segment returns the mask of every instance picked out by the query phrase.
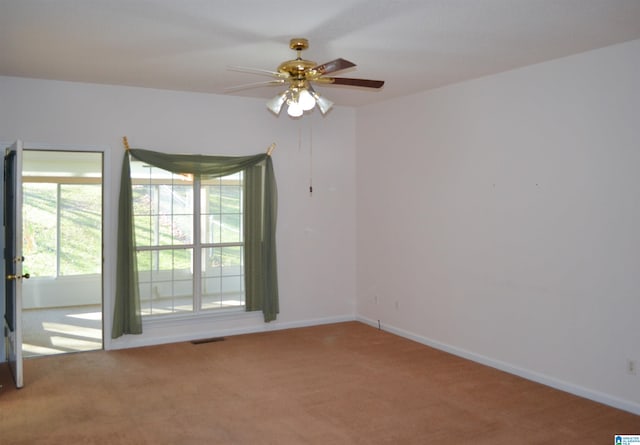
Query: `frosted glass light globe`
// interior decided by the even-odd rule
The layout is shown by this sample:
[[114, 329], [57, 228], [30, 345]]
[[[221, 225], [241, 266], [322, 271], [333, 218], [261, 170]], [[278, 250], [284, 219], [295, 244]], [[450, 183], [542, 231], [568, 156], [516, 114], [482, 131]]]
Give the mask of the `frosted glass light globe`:
[[312, 95], [305, 89], [303, 89], [300, 93], [299, 95], [298, 102], [304, 111], [308, 111], [314, 108], [316, 104], [316, 102]]
[[289, 116], [294, 117], [298, 117], [302, 115], [303, 114], [303, 110], [299, 103], [292, 101], [288, 102], [288, 107], [287, 112]]

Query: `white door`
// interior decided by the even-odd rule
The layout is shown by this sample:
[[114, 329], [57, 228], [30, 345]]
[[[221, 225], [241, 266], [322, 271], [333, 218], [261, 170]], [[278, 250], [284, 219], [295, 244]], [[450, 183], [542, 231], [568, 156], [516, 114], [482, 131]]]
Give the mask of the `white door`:
[[22, 276], [22, 264], [24, 259], [22, 255], [22, 145], [21, 141], [17, 141], [10, 147], [6, 149], [4, 161], [4, 238], [5, 256], [4, 260], [5, 278], [5, 303], [4, 326], [7, 359], [17, 387], [21, 388], [23, 384], [22, 339], [22, 278], [28, 278], [28, 274]]

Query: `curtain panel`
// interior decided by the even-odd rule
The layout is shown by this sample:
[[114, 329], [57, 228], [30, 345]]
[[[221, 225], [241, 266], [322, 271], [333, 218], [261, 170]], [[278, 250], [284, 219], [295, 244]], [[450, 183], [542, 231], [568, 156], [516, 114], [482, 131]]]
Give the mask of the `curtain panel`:
[[142, 334], [142, 329], [135, 238], [130, 157], [176, 174], [190, 174], [204, 178], [220, 177], [242, 171], [244, 176], [244, 232], [245, 306], [247, 311], [262, 310], [265, 322], [275, 320], [279, 312], [275, 231], [277, 211], [277, 191], [271, 156], [267, 153], [249, 156], [220, 156], [169, 154], [132, 148], [127, 150], [123, 160], [118, 212], [116, 287], [112, 333], [112, 338], [117, 338], [125, 334]]

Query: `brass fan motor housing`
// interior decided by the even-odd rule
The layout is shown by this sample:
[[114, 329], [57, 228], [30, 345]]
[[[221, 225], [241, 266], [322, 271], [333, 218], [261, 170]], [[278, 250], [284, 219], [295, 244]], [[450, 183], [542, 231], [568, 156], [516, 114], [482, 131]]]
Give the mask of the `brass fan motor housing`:
[[280, 64], [277, 69], [278, 72], [288, 74], [290, 79], [300, 80], [304, 80], [310, 72], [317, 64], [316, 62], [301, 59], [292, 60], [286, 61]]
[[298, 57], [294, 60], [285, 61], [278, 66], [277, 71], [284, 74], [287, 74], [290, 80], [297, 81], [311, 80], [313, 78], [317, 77], [316, 73], [311, 70], [317, 66], [317, 62], [305, 60], [301, 58], [301, 51], [308, 49], [309, 45], [308, 40], [304, 38], [294, 38], [290, 40], [290, 48], [297, 51]]

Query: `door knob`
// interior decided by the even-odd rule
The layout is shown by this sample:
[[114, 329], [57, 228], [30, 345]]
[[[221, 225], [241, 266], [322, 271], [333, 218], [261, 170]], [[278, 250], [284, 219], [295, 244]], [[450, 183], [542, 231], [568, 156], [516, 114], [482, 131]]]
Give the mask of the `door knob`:
[[25, 279], [29, 279], [31, 274], [27, 273], [23, 275], [18, 275], [10, 274], [6, 276], [7, 280], [12, 280]]

